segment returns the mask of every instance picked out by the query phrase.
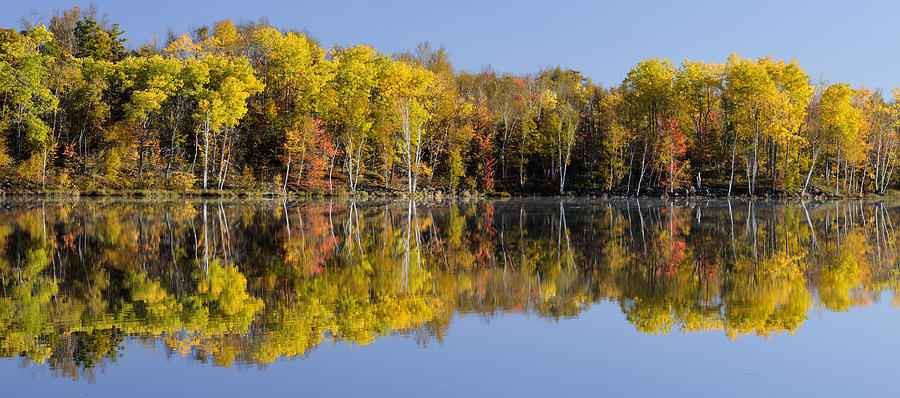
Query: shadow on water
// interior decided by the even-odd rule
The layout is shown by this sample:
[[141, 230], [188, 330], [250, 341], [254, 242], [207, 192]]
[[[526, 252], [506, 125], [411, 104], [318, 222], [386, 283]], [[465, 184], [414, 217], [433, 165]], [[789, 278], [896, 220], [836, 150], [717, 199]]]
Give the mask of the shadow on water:
[[48, 366], [59, 376], [91, 379], [97, 367], [114, 365], [128, 339], [164, 349], [166, 353], [224, 367], [265, 364], [281, 358], [301, 357], [328, 340], [364, 345], [388, 335], [409, 335], [425, 346], [440, 341], [459, 313], [474, 313], [487, 318], [510, 312], [533, 314], [550, 319], [575, 317], [601, 301], [615, 303], [637, 331], [653, 334], [719, 331], [723, 337], [762, 336], [794, 331], [802, 325], [811, 309], [838, 311], [870, 304], [898, 287], [897, 244], [892, 218], [900, 209], [888, 203], [852, 201], [813, 204], [740, 201], [587, 200], [520, 199], [507, 201], [399, 202], [209, 202], [45, 201], [13, 202], [0, 212], [0, 356]]

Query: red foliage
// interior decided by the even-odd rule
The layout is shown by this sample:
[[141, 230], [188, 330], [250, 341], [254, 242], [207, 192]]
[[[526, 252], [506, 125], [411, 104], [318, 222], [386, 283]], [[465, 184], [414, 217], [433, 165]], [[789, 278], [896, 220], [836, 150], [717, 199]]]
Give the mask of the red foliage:
[[685, 172], [682, 162], [687, 149], [686, 140], [683, 131], [679, 128], [677, 120], [669, 119], [661, 122], [658, 129], [659, 133], [659, 138], [654, 146], [654, 151], [656, 156], [660, 161], [656, 164], [660, 173], [660, 183], [671, 188], [681, 185]]
[[327, 135], [322, 127], [323, 121], [316, 119], [314, 122], [315, 126], [312, 137], [312, 150], [307, 158], [308, 170], [306, 174], [306, 187], [311, 188], [327, 189], [328, 184], [325, 178], [332, 157], [336, 156], [338, 152], [337, 146], [331, 137]]
[[478, 169], [477, 172], [480, 188], [485, 191], [493, 191], [495, 187], [495, 170], [497, 162], [496, 150], [490, 118], [490, 116], [485, 106], [479, 106], [479, 111], [476, 117], [475, 130], [475, 134], [472, 140], [472, 154]]
[[494, 220], [494, 205], [491, 203], [486, 203], [480, 210], [481, 218], [478, 229], [480, 232], [477, 238], [472, 240], [472, 251], [474, 255], [474, 264], [482, 266], [489, 266], [493, 264], [495, 239], [497, 232]]
[[676, 210], [672, 208], [661, 208], [659, 215], [660, 219], [665, 221], [659, 225], [663, 228], [658, 232], [651, 243], [654, 251], [658, 253], [659, 265], [655, 272], [656, 276], [661, 276], [670, 277], [676, 275], [688, 259], [690, 252], [683, 229], [685, 222], [684, 216]]
[[280, 149], [281, 153], [277, 157], [285, 163], [292, 162], [290, 173], [302, 173], [302, 185], [307, 188], [318, 189], [327, 189], [329, 185], [326, 179], [327, 172], [332, 158], [340, 153], [333, 139], [326, 133], [324, 127], [324, 121], [317, 119], [307, 119], [296, 124], [294, 129], [285, 133], [284, 142]]

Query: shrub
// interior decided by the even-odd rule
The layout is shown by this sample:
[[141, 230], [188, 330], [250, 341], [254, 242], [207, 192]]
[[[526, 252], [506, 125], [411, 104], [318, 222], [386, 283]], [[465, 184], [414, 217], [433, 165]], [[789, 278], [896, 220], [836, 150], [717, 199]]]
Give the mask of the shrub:
[[13, 160], [11, 156], [8, 153], [7, 147], [4, 143], [0, 142], [0, 171], [7, 171], [12, 164]]
[[166, 186], [168, 189], [179, 190], [183, 191], [191, 189], [195, 187], [198, 179], [193, 174], [181, 171], [175, 171], [170, 174], [169, 178], [166, 182]]
[[58, 188], [69, 189], [73, 188], [74, 186], [72, 179], [67, 171], [64, 170], [57, 173], [56, 180], [56, 185]]
[[249, 166], [245, 166], [239, 177], [238, 182], [241, 188], [247, 189], [251, 189], [257, 187], [257, 182], [253, 172], [253, 169]]
[[26, 160], [20, 163], [16, 170], [17, 175], [24, 180], [31, 183], [40, 184], [42, 180], [43, 160], [42, 154], [37, 153], [34, 154]]
[[465, 178], [465, 186], [464, 188], [468, 190], [475, 190], [475, 189], [477, 185], [476, 181], [474, 177], [469, 176]]
[[465, 173], [461, 155], [460, 155], [459, 151], [454, 151], [450, 153], [449, 165], [450, 163], [449, 172], [450, 187], [453, 192], [458, 188], [459, 182], [460, 177], [464, 176]]

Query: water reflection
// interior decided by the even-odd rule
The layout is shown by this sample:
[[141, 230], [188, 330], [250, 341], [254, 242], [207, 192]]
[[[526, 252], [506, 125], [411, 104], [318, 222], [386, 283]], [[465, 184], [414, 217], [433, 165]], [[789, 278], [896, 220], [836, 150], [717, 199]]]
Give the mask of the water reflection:
[[811, 308], [839, 311], [877, 301], [880, 292], [897, 288], [897, 243], [891, 217], [899, 210], [881, 202], [835, 202], [814, 205], [716, 201], [706, 202], [547, 200], [517, 200], [498, 202], [154, 202], [17, 202], [0, 212], [0, 356], [44, 365], [64, 377], [91, 379], [97, 367], [113, 366], [127, 338], [166, 348], [166, 352], [221, 366], [268, 364], [280, 358], [303, 356], [327, 340], [363, 345], [387, 335], [410, 335], [423, 345], [441, 341], [458, 311], [490, 317], [504, 312], [526, 312], [549, 318], [576, 317], [596, 302], [617, 302], [624, 316], [640, 333], [720, 331], [729, 338], [791, 332], [803, 324]]

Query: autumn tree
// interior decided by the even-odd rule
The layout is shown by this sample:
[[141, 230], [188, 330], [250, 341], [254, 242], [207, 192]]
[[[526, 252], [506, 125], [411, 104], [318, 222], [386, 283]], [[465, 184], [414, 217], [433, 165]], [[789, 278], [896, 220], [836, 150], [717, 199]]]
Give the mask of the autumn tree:
[[761, 141], [770, 131], [774, 122], [773, 105], [778, 89], [764, 66], [755, 60], [743, 58], [735, 54], [730, 57], [726, 65], [725, 92], [729, 106], [730, 120], [733, 130], [731, 175], [729, 179], [729, 196], [731, 192], [734, 178], [736, 152], [740, 149], [744, 162], [749, 194], [754, 195], [756, 186], [756, 178], [759, 170]]
[[109, 27], [105, 27], [92, 18], [86, 18], [76, 22], [74, 32], [76, 47], [75, 56], [81, 58], [86, 58], [103, 59], [111, 61], [119, 61], [125, 54], [125, 45], [128, 40], [121, 36], [126, 32], [120, 30], [118, 24], [113, 24]]
[[164, 58], [157, 55], [150, 57], [130, 57], [117, 64], [117, 69], [122, 88], [127, 89], [130, 100], [124, 107], [127, 119], [135, 124], [135, 130], [136, 144], [139, 156], [138, 167], [138, 178], [143, 178], [145, 155], [148, 143], [157, 136], [155, 127], [163, 106], [163, 102], [180, 89], [183, 83], [180, 79], [182, 64], [176, 60]]
[[689, 162], [685, 162], [683, 158], [686, 151], [686, 140], [683, 132], [679, 127], [677, 120], [673, 119], [666, 119], [659, 128], [660, 135], [655, 143], [653, 151], [654, 156], [657, 160], [655, 164], [668, 174], [668, 191], [673, 194], [676, 183], [679, 183], [689, 166]]
[[[285, 189], [292, 170], [291, 163], [294, 159], [299, 163], [295, 167], [297, 175], [296, 180], [300, 183], [306, 164], [306, 149], [315, 146], [317, 137], [309, 125], [319, 112], [324, 112], [327, 103], [324, 97], [327, 84], [331, 78], [331, 63], [325, 60], [325, 51], [314, 41], [299, 33], [291, 32], [283, 34], [272, 27], [261, 27], [254, 30], [251, 37], [252, 58], [258, 75], [266, 89], [258, 96], [259, 103], [251, 116], [266, 124], [271, 131], [277, 132], [276, 139], [284, 142], [283, 146], [288, 152], [283, 155], [286, 160], [284, 180]], [[269, 140], [263, 137], [254, 137], [251, 142], [263, 144]]]
[[388, 62], [387, 57], [368, 46], [361, 45], [336, 49], [332, 56], [334, 74], [333, 83], [329, 85], [325, 96], [328, 102], [326, 122], [333, 133], [343, 145], [349, 186], [351, 191], [356, 192], [363, 167], [363, 157], [366, 141], [374, 125], [373, 114], [377, 107], [377, 78]]
[[823, 93], [820, 102], [822, 123], [829, 139], [830, 144], [829, 148], [834, 159], [834, 180], [835, 194], [840, 194], [840, 175], [842, 162], [847, 165], [852, 159], [852, 146], [857, 144], [857, 139], [859, 132], [859, 111], [854, 105], [854, 91], [845, 83], [831, 84]]
[[549, 90], [544, 88], [542, 80], [536, 80], [528, 76], [513, 79], [515, 95], [514, 97], [517, 101], [516, 107], [518, 120], [515, 124], [519, 126], [516, 142], [518, 158], [517, 165], [519, 177], [518, 182], [520, 188], [524, 187], [525, 181], [525, 170], [527, 155], [530, 148], [529, 142], [536, 127], [535, 120], [545, 100], [549, 101], [551, 97]]
[[42, 118], [56, 109], [59, 101], [48, 86], [48, 68], [53, 58], [43, 53], [41, 48], [54, 40], [44, 26], [37, 26], [21, 34], [6, 30], [0, 31], [0, 92], [4, 97], [2, 105], [3, 122], [0, 126], [4, 129], [15, 144], [16, 151], [21, 156], [26, 154], [32, 149], [41, 154], [41, 186], [46, 187], [46, 173], [48, 154], [53, 142], [51, 128]]
[[[672, 111], [672, 104], [671, 99], [675, 74], [675, 70], [670, 61], [657, 58], [653, 58], [638, 63], [628, 74], [622, 85], [628, 109], [630, 122], [628, 127], [634, 130], [637, 138], [635, 144], [639, 146], [641, 154], [639, 172], [635, 194], [640, 195], [641, 186], [647, 169], [649, 151], [659, 135], [659, 128], [664, 120], [668, 119]], [[629, 175], [629, 192], [632, 179]]]
[[[193, 115], [203, 133], [203, 167], [202, 188], [206, 191], [208, 184], [209, 159], [215, 154], [210, 153], [210, 139], [215, 140], [217, 133], [223, 133], [223, 140], [219, 165], [218, 188], [222, 189], [228, 168], [227, 157], [230, 149], [234, 144], [234, 140], [228, 133], [230, 129], [234, 128], [247, 111], [247, 100], [249, 96], [261, 90], [263, 86], [256, 78], [247, 60], [243, 59], [233, 60], [223, 56], [212, 54], [203, 57], [200, 61], [208, 76], [201, 81], [193, 95], [197, 104], [196, 111]], [[214, 136], [210, 137], [211, 132]]]
[[698, 180], [702, 178], [701, 174], [715, 162], [720, 154], [718, 149], [719, 135], [721, 131], [721, 116], [722, 68], [719, 64], [685, 60], [676, 72], [674, 87], [677, 112], [677, 119], [680, 125], [688, 129], [690, 158], [693, 160], [692, 165], [698, 176]]
[[433, 84], [434, 74], [418, 65], [403, 61], [393, 61], [385, 68], [383, 76], [379, 80], [379, 84], [383, 84], [381, 91], [384, 101], [391, 104], [394, 113], [393, 118], [399, 131], [400, 146], [399, 150], [406, 164], [408, 192], [412, 193], [416, 192], [419, 173], [423, 165], [421, 164], [428, 120], [430, 116], [429, 111], [431, 107], [428, 103], [428, 92]]
[[545, 73], [542, 77], [549, 82], [553, 96], [548, 107], [556, 116], [554, 125], [555, 135], [552, 139], [554, 153], [550, 154], [556, 167], [560, 195], [564, 192], [568, 168], [581, 116], [581, 112], [585, 99], [585, 80], [578, 71], [557, 69]]
[[796, 61], [786, 62], [780, 60], [776, 61], [770, 58], [764, 58], [759, 61], [765, 66], [770, 77], [777, 89], [777, 93], [773, 103], [773, 123], [768, 137], [767, 162], [769, 175], [772, 179], [772, 189], [781, 189], [788, 192], [795, 192], [799, 184], [800, 173], [799, 169], [800, 157], [800, 150], [805, 144], [802, 133], [806, 119], [806, 113], [813, 94], [813, 88], [809, 82], [809, 77], [803, 69]]

